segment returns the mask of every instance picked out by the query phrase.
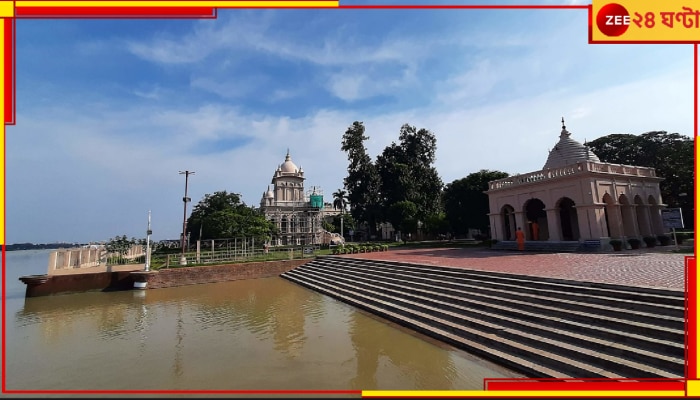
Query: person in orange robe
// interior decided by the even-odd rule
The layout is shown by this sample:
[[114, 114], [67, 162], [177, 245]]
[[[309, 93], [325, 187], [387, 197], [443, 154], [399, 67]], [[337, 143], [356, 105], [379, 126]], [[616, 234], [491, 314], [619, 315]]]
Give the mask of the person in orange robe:
[[525, 240], [525, 236], [524, 233], [520, 227], [518, 227], [515, 234], [516, 236], [516, 240], [518, 248], [518, 250], [523, 251], [524, 251]]

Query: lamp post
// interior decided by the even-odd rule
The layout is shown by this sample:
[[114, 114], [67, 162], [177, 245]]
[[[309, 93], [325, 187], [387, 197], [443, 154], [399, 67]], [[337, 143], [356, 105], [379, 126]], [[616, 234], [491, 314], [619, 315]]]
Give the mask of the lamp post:
[[192, 200], [187, 196], [188, 186], [188, 179], [189, 175], [195, 174], [195, 172], [186, 170], [187, 171], [179, 171], [179, 174], [185, 175], [185, 194], [183, 198], [184, 207], [183, 208], [183, 228], [182, 232], [181, 241], [182, 255], [180, 261], [180, 265], [186, 265], [187, 261], [185, 255], [185, 246], [187, 221], [186, 214], [187, 203]]
[[145, 270], [147, 273], [150, 269], [150, 258], [151, 254], [150, 249], [150, 235], [152, 234], [151, 227], [151, 210], [149, 210], [148, 213], [147, 239], [146, 246], [145, 267]]

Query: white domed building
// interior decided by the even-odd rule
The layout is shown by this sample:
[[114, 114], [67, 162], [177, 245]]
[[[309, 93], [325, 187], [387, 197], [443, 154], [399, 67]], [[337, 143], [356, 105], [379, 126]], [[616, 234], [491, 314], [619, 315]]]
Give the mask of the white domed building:
[[340, 237], [336, 237], [322, 229], [322, 221], [325, 217], [339, 214], [341, 210], [336, 210], [329, 204], [323, 202], [323, 194], [321, 190], [315, 187], [305, 192], [304, 185], [305, 178], [303, 169], [294, 163], [288, 150], [284, 162], [278, 166], [273, 175], [271, 183], [272, 187], [268, 186], [268, 190], [263, 193], [260, 204], [261, 209], [268, 220], [272, 221], [278, 229], [278, 235], [272, 238], [272, 245], [301, 245], [326, 243], [330, 241], [343, 241]]
[[573, 139], [567, 130], [562, 117], [562, 130], [558, 141], [550, 152], [542, 170], [514, 176], [490, 182], [487, 193], [489, 197], [491, 237], [501, 242], [514, 241], [516, 228], [521, 226], [527, 241], [558, 242], [563, 247], [576, 248], [575, 242], [587, 247], [607, 249], [610, 239], [621, 239], [624, 243], [628, 239], [665, 234], [660, 211], [665, 207], [662, 201], [659, 185], [662, 178], [657, 177], [654, 168], [603, 163], [586, 145]]

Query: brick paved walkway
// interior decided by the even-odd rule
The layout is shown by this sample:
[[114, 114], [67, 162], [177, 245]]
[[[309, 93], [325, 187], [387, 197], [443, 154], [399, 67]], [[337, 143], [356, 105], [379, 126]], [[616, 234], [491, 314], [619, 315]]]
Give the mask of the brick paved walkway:
[[447, 248], [426, 248], [428, 249], [392, 250], [385, 252], [363, 253], [344, 256], [346, 257], [405, 262], [527, 275], [591, 282], [595, 282], [667, 289], [684, 291], [685, 275], [685, 257], [690, 254], [679, 254], [660, 249], [648, 250], [631, 250], [609, 253], [550, 253], [546, 254], [528, 253], [521, 253], [510, 251], [496, 251], [487, 249]]

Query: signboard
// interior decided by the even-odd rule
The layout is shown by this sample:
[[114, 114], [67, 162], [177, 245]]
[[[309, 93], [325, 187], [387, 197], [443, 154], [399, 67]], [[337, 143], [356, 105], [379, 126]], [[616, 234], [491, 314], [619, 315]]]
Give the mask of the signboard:
[[681, 210], [680, 208], [673, 208], [671, 209], [665, 209], [661, 210], [663, 225], [668, 228], [680, 229], [684, 227]]

